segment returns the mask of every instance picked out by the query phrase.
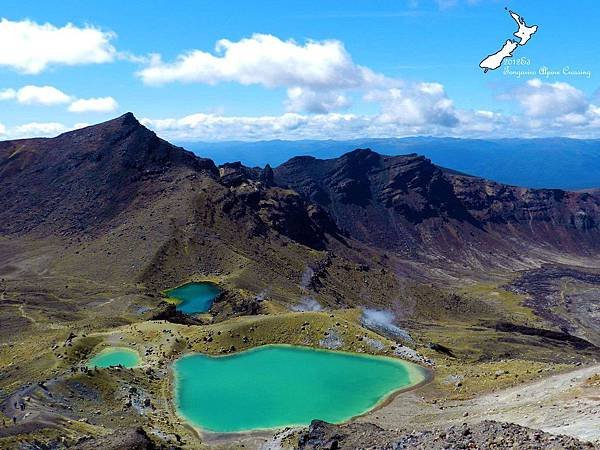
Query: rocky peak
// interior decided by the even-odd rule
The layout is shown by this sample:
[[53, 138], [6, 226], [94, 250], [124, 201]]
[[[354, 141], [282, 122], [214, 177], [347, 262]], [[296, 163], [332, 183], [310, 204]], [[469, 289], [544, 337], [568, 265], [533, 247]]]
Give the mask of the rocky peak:
[[264, 183], [265, 185], [270, 187], [274, 185], [274, 172], [272, 168], [268, 163], [262, 171], [260, 175], [260, 181]]
[[67, 132], [60, 135], [53, 139], [59, 141], [67, 141], [74, 144], [83, 144], [87, 142], [87, 149], [91, 150], [95, 146], [92, 144], [104, 143], [107, 141], [117, 141], [125, 137], [134, 132], [148, 133], [152, 133], [139, 122], [130, 111], [120, 117], [98, 124]]
[[259, 181], [262, 171], [257, 168], [252, 168], [244, 166], [241, 162], [237, 161], [238, 162], [226, 163], [219, 166], [219, 174], [221, 183], [222, 183], [228, 186], [238, 186], [244, 183]]
[[354, 167], [359, 166], [364, 169], [374, 165], [378, 164], [382, 157], [383, 156], [375, 152], [368, 148], [363, 149], [356, 149], [343, 155], [338, 159], [338, 163], [343, 166], [347, 166]]
[[138, 192], [148, 187], [157, 179], [171, 174], [200, 173], [215, 177], [219, 174], [212, 161], [200, 158], [159, 138], [156, 134], [139, 123], [130, 112], [113, 120], [65, 133], [55, 138], [8, 141], [0, 143], [0, 189], [10, 199], [6, 204], [6, 211], [14, 219], [2, 221], [6, 224], [0, 227], [7, 232], [24, 230], [41, 225], [46, 226], [54, 233], [58, 229], [86, 229], [111, 217], [133, 200]]

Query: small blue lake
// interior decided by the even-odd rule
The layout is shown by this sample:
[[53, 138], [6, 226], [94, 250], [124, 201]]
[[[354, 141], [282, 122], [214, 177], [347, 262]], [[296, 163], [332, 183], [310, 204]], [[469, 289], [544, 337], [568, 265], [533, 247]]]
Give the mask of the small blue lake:
[[141, 361], [139, 354], [135, 351], [131, 349], [123, 347], [109, 347], [104, 349], [89, 360], [88, 367], [93, 368], [93, 367], [104, 368], [116, 366], [122, 366], [128, 368], [136, 367]]
[[204, 313], [209, 311], [215, 298], [219, 295], [220, 290], [215, 284], [208, 282], [203, 282], [199, 283], [189, 283], [173, 289], [166, 291], [166, 295], [170, 298], [177, 300], [176, 309], [186, 314]]
[[309, 424], [315, 418], [335, 423], [339, 423], [366, 412], [378, 405], [395, 391], [413, 386], [425, 380], [425, 371], [416, 365], [393, 358], [371, 356], [282, 345], [269, 345], [226, 356], [214, 357], [202, 354], [190, 354], [179, 359], [173, 364], [175, 405], [179, 414], [196, 427], [213, 432], [238, 432]]

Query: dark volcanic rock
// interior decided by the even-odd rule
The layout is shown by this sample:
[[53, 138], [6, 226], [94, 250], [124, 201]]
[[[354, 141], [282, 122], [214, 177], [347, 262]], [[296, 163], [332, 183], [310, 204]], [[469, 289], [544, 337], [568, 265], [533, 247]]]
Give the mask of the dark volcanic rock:
[[562, 332], [536, 328], [504, 322], [498, 324], [494, 327], [498, 331], [510, 333], [518, 333], [533, 336], [538, 336], [556, 341], [568, 343], [577, 349], [585, 349], [593, 347], [595, 346], [584, 339]]
[[503, 288], [526, 297], [525, 304], [533, 309], [537, 315], [558, 326], [562, 332], [571, 335], [577, 335], [600, 346], [600, 311], [597, 300], [600, 289], [600, 273], [596, 270], [551, 264], [545, 264], [538, 268], [522, 272], [519, 277]]
[[222, 206], [224, 213], [237, 223], [245, 225], [247, 236], [265, 236], [271, 230], [307, 246], [317, 249], [325, 249], [327, 241], [327, 235], [337, 238], [340, 233], [335, 224], [324, 210], [316, 204], [312, 204], [294, 191], [277, 187], [270, 187], [259, 181], [260, 175], [240, 169], [230, 173], [231, 165], [227, 171], [223, 172], [230, 189], [229, 195], [224, 199]]
[[152, 450], [158, 448], [148, 436], [144, 429], [140, 427], [136, 429], [121, 430], [116, 434], [112, 434], [102, 437], [93, 438], [81, 441], [77, 443], [76, 448], [83, 450], [101, 449], [108, 450], [119, 450], [123, 449], [134, 450]]
[[334, 425], [316, 420], [311, 423], [308, 430], [300, 435], [297, 449], [302, 450], [363, 449], [399, 450], [404, 449], [439, 450], [469, 448], [478, 449], [510, 449], [521, 448], [545, 450], [556, 449], [597, 449], [594, 445], [566, 436], [559, 436], [531, 429], [514, 424], [486, 421], [476, 424], [464, 424], [460, 426], [454, 426], [441, 430], [409, 431], [389, 431], [369, 423], [353, 423], [345, 425]]
[[244, 296], [238, 293], [224, 290], [216, 298], [210, 310], [214, 317], [215, 321], [221, 321], [231, 317], [245, 315], [255, 315], [263, 313], [263, 306], [261, 300], [254, 296]]
[[204, 323], [202, 321], [192, 316], [177, 310], [175, 304], [167, 302], [161, 302], [159, 306], [160, 311], [155, 314], [151, 317], [151, 320], [165, 320], [174, 323], [186, 325], [201, 325]]
[[448, 218], [471, 223], [475, 226], [475, 222], [454, 194], [450, 182], [444, 177], [443, 172], [424, 157], [413, 155], [394, 157], [383, 156], [367, 149], [353, 151], [337, 159], [323, 160], [307, 157], [295, 158], [275, 169], [275, 181], [281, 185], [285, 185], [299, 192], [328, 211], [342, 230], [346, 230], [354, 238], [386, 248], [413, 248], [415, 244], [414, 226], [427, 219]]
[[219, 167], [220, 181], [227, 186], [238, 186], [247, 181], [255, 181], [259, 180], [261, 173], [260, 169], [249, 168], [241, 164], [241, 162], [235, 162], [231, 163], [225, 163]]
[[450, 357], [455, 358], [456, 357], [451, 349], [441, 344], [437, 343], [430, 342], [429, 344], [428, 342], [428, 347], [435, 351], [446, 355]]
[[536, 247], [549, 247], [558, 251], [588, 255], [597, 253], [600, 247], [600, 196], [592, 193], [575, 193], [558, 190], [527, 189], [504, 185], [454, 172], [435, 166], [426, 158], [412, 154], [403, 156], [384, 156], [367, 149], [354, 151], [335, 159], [321, 160], [310, 157], [295, 157], [274, 170], [276, 184], [290, 187], [326, 210], [340, 229], [346, 231], [351, 237], [380, 248], [396, 250], [408, 255], [423, 254], [441, 254], [454, 260], [470, 259], [474, 256], [481, 260], [493, 259], [492, 252], [498, 257], [518, 259], [521, 252]]
[[[165, 142], [140, 124], [130, 113], [116, 119], [51, 138], [0, 142], [0, 189], [4, 195], [0, 216], [0, 234], [39, 237], [65, 237], [74, 243], [112, 233], [111, 246], [121, 240], [120, 257], [138, 247], [145, 267], [139, 267], [134, 257], [128, 267], [138, 267], [141, 279], [164, 278], [163, 266], [169, 257], [172, 263], [191, 247], [201, 252], [201, 242], [232, 241], [232, 235], [241, 240], [274, 240], [285, 245], [288, 239], [317, 250], [338, 250], [338, 244], [356, 249], [365, 245], [410, 259], [416, 259], [464, 270], [470, 267], [519, 267], [548, 256], [548, 252], [590, 256], [600, 251], [600, 194], [515, 188], [448, 171], [415, 154], [390, 157], [362, 148], [335, 159], [325, 160], [299, 156], [276, 168], [248, 168], [237, 162], [216, 167], [212, 162]], [[196, 253], [188, 253], [188, 265], [193, 266]], [[206, 269], [220, 269], [208, 260]], [[112, 257], [112, 249], [101, 252]], [[154, 244], [158, 248], [142, 251]]]
[[245, 229], [248, 236], [266, 235], [271, 229], [301, 243], [317, 248], [325, 247], [326, 233], [336, 234], [337, 230], [333, 222], [321, 208], [306, 201], [295, 192], [274, 187], [273, 168], [248, 168], [239, 163], [229, 163], [217, 168], [212, 161], [198, 157], [157, 137], [155, 133], [142, 126], [130, 112], [119, 118], [97, 125], [66, 133], [51, 139], [42, 138], [0, 142], [0, 189], [3, 194], [3, 203], [0, 212], [0, 235], [33, 233], [39, 236], [71, 236], [99, 234], [118, 225], [115, 221], [121, 214], [130, 215], [160, 199], [169, 196], [176, 198], [175, 191], [187, 189], [193, 192], [207, 192], [206, 186], [200, 187], [202, 179], [209, 178], [229, 189], [229, 195], [215, 194], [206, 206], [212, 210], [203, 212], [204, 217], [221, 210]]
[[152, 198], [153, 184], [165, 179], [168, 174], [180, 171], [200, 172], [217, 176], [217, 169], [212, 161], [200, 158], [159, 138], [151, 131], [141, 125], [130, 112], [118, 118], [98, 125], [66, 133], [52, 139], [40, 138], [0, 142], [0, 190], [3, 194], [0, 228], [0, 234], [20, 233], [34, 231], [41, 235], [84, 232], [89, 233], [105, 224], [121, 212], [141, 194]]

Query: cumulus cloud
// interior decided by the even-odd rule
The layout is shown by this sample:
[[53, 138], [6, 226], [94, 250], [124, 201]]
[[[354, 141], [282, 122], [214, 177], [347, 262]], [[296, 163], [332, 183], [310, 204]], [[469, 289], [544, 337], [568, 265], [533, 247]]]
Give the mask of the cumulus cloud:
[[62, 133], [82, 128], [90, 125], [87, 123], [78, 123], [69, 126], [58, 122], [30, 122], [10, 127], [0, 124], [0, 135], [4, 139], [14, 139], [38, 137], [54, 137]]
[[79, 99], [72, 102], [68, 109], [69, 111], [78, 113], [89, 112], [110, 112], [114, 111], [118, 108], [118, 104], [116, 100], [112, 97], [100, 97], [98, 98]]
[[[467, 137], [533, 137], [544, 136], [597, 137], [600, 130], [600, 106], [588, 99], [583, 106], [569, 107], [555, 105], [555, 109], [564, 113], [557, 115], [537, 115], [537, 110], [523, 104], [523, 114], [509, 114], [498, 111], [461, 109], [453, 106], [442, 85], [434, 83], [403, 84], [400, 88], [370, 91], [368, 100], [381, 103], [381, 112], [368, 115], [332, 112], [319, 114], [305, 114], [289, 112], [279, 115], [257, 116], [228, 116], [217, 113], [199, 113], [177, 118], [145, 118], [140, 121], [166, 139], [182, 141], [199, 140], [211, 141], [234, 140], [303, 139], [351, 139], [359, 137], [396, 137], [421, 135]], [[66, 125], [54, 124], [29, 124], [19, 127], [5, 129], [5, 135], [11, 137], [51, 135], [67, 130]], [[517, 89], [539, 89], [536, 83], [526, 83]], [[561, 86], [562, 91], [572, 92], [572, 88]], [[567, 96], [565, 102], [571, 103], [571, 96]], [[512, 96], [509, 100], [514, 102], [516, 97]]]
[[55, 87], [49, 86], [40, 86], [28, 85], [17, 90], [11, 89], [6, 89], [0, 92], [0, 100], [6, 100], [13, 99], [22, 104], [31, 105], [54, 105], [67, 103], [71, 101], [71, 97]]
[[525, 85], [508, 94], [508, 98], [516, 99], [524, 110], [526, 114], [532, 117], [547, 117], [581, 113], [585, 111], [589, 104], [584, 93], [566, 82], [560, 82], [548, 83], [544, 82], [539, 79], [528, 80]]
[[61, 123], [53, 122], [32, 122], [17, 126], [10, 130], [11, 137], [41, 137], [54, 136], [63, 132], [67, 131], [67, 127]]
[[210, 141], [233, 140], [292, 139], [349, 139], [368, 136], [380, 137], [418, 134], [420, 130], [430, 135], [433, 127], [425, 126], [421, 128], [404, 126], [400, 123], [383, 121], [377, 116], [366, 116], [351, 114], [330, 113], [324, 114], [309, 114], [287, 113], [281, 115], [265, 116], [229, 116], [199, 113], [179, 118], [156, 119], [142, 118], [142, 123], [168, 139], [179, 140], [206, 140]]
[[149, 66], [138, 72], [138, 76], [147, 84], [163, 84], [173, 82], [193, 82], [211, 84], [222, 82], [235, 82], [245, 85], [261, 85], [269, 88], [280, 87], [307, 87], [315, 90], [349, 88], [356, 87], [385, 78], [368, 69], [355, 64], [341, 42], [336, 40], [316, 41], [311, 40], [302, 45], [293, 40], [284, 41], [273, 35], [255, 34], [249, 38], [245, 38], [235, 42], [225, 39], [219, 40], [216, 45], [214, 54], [200, 50], [194, 50], [178, 56], [174, 62], [164, 63], [159, 55], [155, 55]]
[[13, 89], [5, 89], [1, 91], [0, 92], [0, 101], [4, 100], [8, 100], [13, 99], [16, 97], [16, 91]]
[[364, 131], [366, 124], [362, 123], [362, 118], [356, 115], [335, 113], [306, 115], [294, 113], [286, 113], [282, 115], [266, 116], [225, 116], [214, 114], [199, 113], [179, 118], [155, 119], [146, 118], [141, 120], [143, 124], [156, 131], [169, 139], [182, 140], [200, 139], [205, 140], [239, 140], [284, 139], [325, 138], [329, 137], [342, 139], [354, 137]]
[[[138, 74], [146, 84], [160, 84], [177, 81], [213, 84], [220, 82], [235, 82], [246, 85], [255, 84], [269, 88], [287, 87], [287, 98], [284, 103], [287, 113], [280, 116], [252, 117], [231, 117], [200, 113], [177, 119], [147, 119], [150, 126], [181, 138], [190, 138], [194, 135], [202, 135], [207, 139], [218, 139], [219, 129], [223, 129], [229, 139], [249, 139], [299, 137], [330, 137], [326, 133], [333, 133], [338, 137], [352, 132], [397, 133], [401, 131], [411, 134], [434, 127], [455, 127], [459, 122], [453, 103], [447, 96], [443, 86], [438, 83], [406, 83], [400, 80], [389, 78], [354, 63], [341, 42], [333, 40], [323, 41], [310, 41], [300, 44], [292, 40], [284, 41], [272, 35], [257, 34], [236, 42], [221, 39], [216, 46], [216, 55], [197, 50], [181, 55], [173, 63], [164, 63], [158, 56]], [[349, 91], [367, 92], [364, 98], [381, 106], [381, 113], [370, 117], [336, 113], [351, 106]]]
[[387, 77], [361, 65], [356, 64], [341, 42], [336, 40], [297, 42], [293, 40], [283, 40], [273, 35], [255, 34], [250, 37], [235, 42], [225, 39], [218, 41], [214, 54], [199, 50], [194, 50], [179, 56], [172, 62], [163, 62], [159, 55], [154, 55], [149, 65], [137, 73], [145, 84], [163, 84], [173, 82], [193, 82], [211, 84], [222, 82], [235, 82], [244, 85], [258, 85], [268, 88], [287, 87], [287, 98], [283, 104], [288, 112], [323, 114], [348, 108], [350, 104], [350, 91], [370, 92], [365, 98], [382, 103], [384, 114], [379, 119], [399, 122], [405, 124], [420, 125], [432, 120], [436, 125], [452, 126], [456, 121], [452, 102], [447, 97], [442, 85], [434, 83], [406, 84], [400, 80]]
[[565, 82], [545, 82], [539, 79], [533, 79], [499, 96], [499, 99], [517, 102], [522, 112], [520, 116], [510, 116], [494, 117], [493, 122], [497, 124], [501, 122], [505, 127], [509, 127], [515, 135], [530, 136], [552, 136], [559, 135], [584, 138], [597, 137], [600, 130], [600, 110], [598, 98], [593, 95], [589, 97], [582, 91]]
[[353, 139], [359, 137], [387, 137], [408, 136], [424, 134], [433, 135], [455, 135], [461, 132], [460, 126], [450, 127], [428, 123], [417, 125], [388, 120], [380, 115], [361, 115], [345, 113], [309, 114], [288, 113], [270, 116], [229, 116], [199, 113], [179, 118], [156, 119], [144, 118], [141, 122], [169, 140], [204, 140], [211, 141], [234, 140], [305, 139]]
[[69, 23], [62, 27], [58, 27], [49, 23], [39, 24], [30, 20], [13, 21], [3, 18], [0, 22], [0, 66], [6, 66], [25, 74], [38, 74], [53, 65], [75, 65], [110, 62], [114, 60], [117, 53], [110, 41], [116, 36], [111, 32], [107, 32], [91, 26], [79, 27]]
[[75, 113], [96, 112], [110, 112], [115, 111], [118, 107], [117, 101], [112, 97], [101, 97], [82, 99], [75, 98], [52, 86], [39, 86], [29, 85], [16, 90], [11, 88], [0, 91], [0, 101], [13, 100], [26, 105], [42, 105], [46, 106], [70, 103], [68, 110]]
[[[379, 113], [368, 115], [329, 112], [318, 114], [287, 113], [273, 116], [228, 116], [200, 113], [178, 118], [156, 119], [143, 119], [143, 123], [168, 139], [181, 140], [206, 140], [211, 141], [230, 140], [295, 139], [350, 139], [360, 137], [392, 137], [421, 135], [467, 137], [525, 137], [544, 136], [597, 137], [600, 130], [600, 105], [595, 104], [578, 90], [567, 83], [544, 83], [537, 80], [532, 80], [504, 95], [503, 99], [518, 103], [522, 109], [522, 114], [509, 114], [499, 111], [459, 109], [448, 97], [443, 86], [437, 83], [404, 83], [395, 88], [370, 90], [365, 96], [365, 100], [381, 104]], [[314, 107], [324, 111], [328, 108]]]
[[311, 113], [325, 113], [337, 110], [349, 108], [351, 102], [346, 96], [338, 92], [318, 92], [305, 88], [295, 87], [287, 90], [287, 94], [286, 109], [291, 112], [301, 112], [305, 111]]
[[459, 124], [452, 100], [447, 97], [443, 85], [436, 83], [417, 83], [384, 90], [377, 90], [367, 93], [365, 100], [381, 103], [382, 112], [378, 119], [383, 122], [388, 122], [406, 125], [440, 125], [446, 127], [451, 127]]

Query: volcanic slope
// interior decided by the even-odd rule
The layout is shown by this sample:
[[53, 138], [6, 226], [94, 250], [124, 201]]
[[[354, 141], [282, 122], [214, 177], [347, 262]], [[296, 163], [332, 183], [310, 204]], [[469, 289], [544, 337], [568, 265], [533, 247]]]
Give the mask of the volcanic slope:
[[516, 263], [537, 257], [544, 259], [554, 255], [595, 256], [599, 251], [600, 219], [600, 197], [589, 193], [575, 193], [558, 190], [517, 188], [466, 175], [436, 166], [424, 157], [414, 154], [402, 156], [384, 156], [367, 149], [359, 149], [335, 159], [321, 160], [310, 157], [297, 157], [274, 169], [277, 184], [290, 187], [327, 210], [340, 228], [356, 239], [382, 249], [389, 250], [411, 257], [422, 255], [443, 257], [472, 264], [488, 264], [493, 267], [510, 260]]
[[[525, 297], [525, 303], [554, 327], [598, 343], [600, 324], [597, 302], [593, 294], [599, 286], [597, 276], [600, 245], [600, 197], [594, 192], [570, 192], [554, 189], [528, 189], [500, 184], [433, 165], [428, 159], [418, 155], [388, 156], [378, 154], [368, 149], [359, 149], [335, 159], [323, 160], [307, 157], [294, 158], [274, 170], [274, 179], [278, 184], [295, 190], [327, 211], [340, 230], [350, 237], [382, 252], [388, 266], [404, 277], [453, 285], [459, 291], [480, 294], [489, 298], [490, 290], [509, 291]], [[553, 301], [535, 294], [537, 287], [545, 283], [557, 283]], [[511, 287], [514, 277], [521, 279], [519, 288]], [[547, 266], [557, 267], [553, 271], [539, 269]]]
[[[209, 160], [199, 158], [162, 140], [139, 123], [131, 113], [112, 121], [64, 134], [56, 138], [9, 141], [0, 144], [0, 188], [5, 195], [0, 216], [5, 276], [9, 277], [20, 271], [54, 272], [109, 283], [141, 283], [154, 289], [164, 289], [185, 281], [193, 274], [225, 275], [239, 281], [239, 288], [260, 292], [267, 289], [274, 298], [282, 287], [301, 295], [302, 274], [324, 265], [335, 265], [327, 251], [330, 241], [347, 248], [333, 223], [318, 205], [308, 203], [296, 192], [275, 186], [270, 180], [268, 170], [258, 171], [235, 166], [218, 168]], [[345, 263], [351, 278], [363, 277], [358, 263]], [[340, 282], [332, 290], [351, 297], [353, 291]], [[385, 279], [382, 293], [388, 286]]]

